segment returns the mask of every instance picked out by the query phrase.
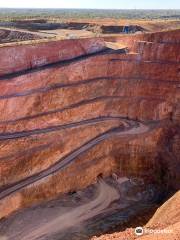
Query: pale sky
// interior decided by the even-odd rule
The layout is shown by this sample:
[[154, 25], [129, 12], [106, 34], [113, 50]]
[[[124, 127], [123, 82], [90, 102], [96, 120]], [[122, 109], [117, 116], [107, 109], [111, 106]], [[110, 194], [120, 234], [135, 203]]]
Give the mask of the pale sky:
[[180, 0], [0, 0], [0, 7], [17, 8], [90, 8], [111, 9], [135, 9], [133, 8], [142, 9], [180, 9]]

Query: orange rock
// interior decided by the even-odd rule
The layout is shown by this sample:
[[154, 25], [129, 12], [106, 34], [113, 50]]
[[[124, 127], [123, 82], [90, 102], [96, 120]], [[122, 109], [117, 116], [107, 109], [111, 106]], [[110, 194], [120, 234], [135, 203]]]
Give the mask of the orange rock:
[[[6, 199], [10, 202], [9, 206], [0, 212], [0, 218], [14, 211], [32, 204], [57, 197], [60, 193], [83, 188], [96, 181], [98, 174], [108, 176], [115, 172], [131, 177], [139, 176], [143, 178], [145, 182], [156, 183], [167, 188], [179, 189], [178, 172], [179, 166], [179, 123], [180, 119], [179, 108], [179, 84], [180, 80], [179, 69], [179, 46], [178, 42], [180, 31], [173, 31], [120, 37], [113, 40], [129, 46], [129, 53], [106, 50], [103, 38], [92, 39], [53, 41], [45, 41], [18, 45], [14, 44], [0, 47], [0, 59], [1, 63], [0, 76], [0, 184], [1, 188], [0, 197], [3, 206]], [[14, 199], [21, 199], [17, 203], [10, 207]], [[65, 166], [60, 167], [65, 160]]]

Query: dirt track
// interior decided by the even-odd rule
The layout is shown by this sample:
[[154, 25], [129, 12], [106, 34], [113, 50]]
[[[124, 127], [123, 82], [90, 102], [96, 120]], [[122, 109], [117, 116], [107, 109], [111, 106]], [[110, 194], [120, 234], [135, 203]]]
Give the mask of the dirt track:
[[[119, 120], [121, 120], [124, 126], [124, 128], [120, 127], [118, 128], [114, 128], [100, 135], [89, 141], [77, 149], [70, 153], [62, 159], [61, 159], [56, 163], [52, 166], [45, 170], [35, 175], [33, 175], [16, 183], [11, 186], [8, 186], [1, 191], [0, 195], [0, 199], [2, 199], [10, 194], [19, 190], [46, 177], [58, 171], [59, 171], [68, 165], [76, 159], [76, 157], [90, 149], [102, 141], [116, 135], [116, 136], [121, 137], [125, 137], [129, 135], [135, 135], [142, 134], [149, 131], [150, 127], [149, 126], [144, 124], [137, 121], [130, 120], [126, 120], [123, 118], [119, 117]], [[109, 118], [102, 119], [104, 118], [99, 119], [95, 119], [90, 121], [86, 120], [85, 124], [93, 123], [99, 121], [105, 121], [114, 119], [113, 117], [109, 117]], [[42, 131], [51, 131], [55, 129], [47, 129]], [[15, 133], [14, 137], [16, 138], [17, 137], [17, 133]], [[77, 126], [73, 123], [73, 127]], [[11, 134], [11, 139], [13, 135], [14, 134]], [[118, 117], [114, 118], [118, 120]]]

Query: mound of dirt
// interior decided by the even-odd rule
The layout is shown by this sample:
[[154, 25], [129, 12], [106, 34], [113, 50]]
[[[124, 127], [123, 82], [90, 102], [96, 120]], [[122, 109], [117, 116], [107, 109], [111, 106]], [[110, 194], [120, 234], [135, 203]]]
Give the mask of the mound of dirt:
[[40, 39], [41, 37], [35, 34], [30, 33], [26, 32], [17, 31], [13, 31], [6, 29], [0, 29], [0, 43], [16, 42], [20, 41], [31, 40]]

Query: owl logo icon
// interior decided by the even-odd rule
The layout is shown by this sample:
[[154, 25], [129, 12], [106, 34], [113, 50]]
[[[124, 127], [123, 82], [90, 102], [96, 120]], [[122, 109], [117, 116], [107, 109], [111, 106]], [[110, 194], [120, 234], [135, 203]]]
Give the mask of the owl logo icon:
[[135, 233], [138, 237], [139, 236], [143, 235], [144, 231], [142, 227], [136, 227], [135, 229]]

